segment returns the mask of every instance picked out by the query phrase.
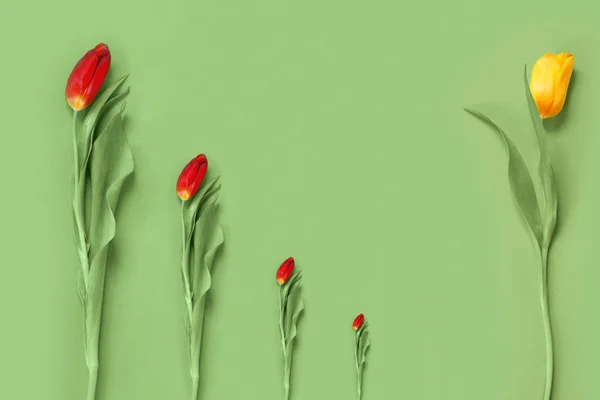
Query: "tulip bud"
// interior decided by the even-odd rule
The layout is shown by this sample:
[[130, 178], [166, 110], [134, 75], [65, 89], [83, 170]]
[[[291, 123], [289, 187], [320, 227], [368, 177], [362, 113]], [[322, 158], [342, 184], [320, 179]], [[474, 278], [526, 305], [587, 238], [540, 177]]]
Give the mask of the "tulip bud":
[[553, 117], [559, 114], [563, 107], [566, 99], [568, 89], [574, 66], [574, 55], [564, 52], [557, 55], [551, 53], [547, 53], [538, 60], [533, 67], [530, 82], [530, 90], [541, 118], [544, 119]]
[[65, 93], [67, 101], [72, 108], [76, 111], [82, 110], [90, 105], [96, 96], [107, 74], [111, 60], [111, 55], [107, 44], [99, 44], [93, 49], [88, 51], [78, 62], [72, 71], [68, 79]]
[[290, 257], [282, 263], [277, 272], [276, 277], [277, 282], [281, 285], [285, 284], [287, 282], [291, 275], [293, 271], [295, 265], [294, 258]]
[[358, 315], [353, 322], [352, 326], [355, 331], [357, 331], [360, 329], [364, 322], [364, 316], [362, 313]]
[[177, 195], [184, 201], [188, 200], [196, 194], [205, 176], [207, 170], [208, 164], [206, 156], [204, 154], [200, 154], [189, 162], [182, 171], [177, 181], [176, 188]]

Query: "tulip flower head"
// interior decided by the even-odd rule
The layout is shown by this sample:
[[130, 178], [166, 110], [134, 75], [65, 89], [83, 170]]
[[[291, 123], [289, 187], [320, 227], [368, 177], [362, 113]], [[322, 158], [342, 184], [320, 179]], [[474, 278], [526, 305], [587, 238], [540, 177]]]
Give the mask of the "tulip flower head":
[[551, 53], [547, 53], [538, 60], [533, 67], [530, 82], [530, 91], [535, 102], [541, 118], [544, 119], [554, 117], [560, 113], [565, 103], [568, 89], [574, 66], [574, 55], [564, 52], [557, 55]]
[[89, 50], [78, 62], [73, 69], [68, 79], [65, 93], [67, 101], [73, 110], [78, 111], [82, 110], [90, 105], [98, 93], [103, 83], [109, 69], [111, 60], [111, 56], [110, 51], [107, 45], [102, 43], [97, 45], [94, 49]]
[[285, 284], [289, 279], [292, 274], [295, 264], [293, 257], [290, 257], [282, 263], [277, 272], [276, 277], [277, 282], [281, 285]]
[[184, 201], [188, 200], [196, 194], [206, 174], [208, 165], [207, 159], [204, 154], [200, 154], [189, 162], [182, 171], [177, 181], [176, 188], [177, 195]]
[[360, 329], [364, 322], [364, 313], [363, 315], [362, 313], [358, 315], [353, 322], [352, 327], [355, 331], [358, 331]]
[[368, 328], [368, 323], [365, 322], [364, 314], [360, 313], [353, 321], [352, 327], [355, 332], [355, 337], [354, 356], [356, 365], [357, 377], [357, 399], [361, 400], [362, 396], [363, 376], [364, 366], [366, 362], [368, 348], [370, 347], [370, 342]]

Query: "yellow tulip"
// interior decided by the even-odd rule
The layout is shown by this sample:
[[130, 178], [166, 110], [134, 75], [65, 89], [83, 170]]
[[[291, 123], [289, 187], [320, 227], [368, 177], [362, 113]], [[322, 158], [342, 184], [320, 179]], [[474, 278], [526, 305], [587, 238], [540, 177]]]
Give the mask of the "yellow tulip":
[[557, 55], [556, 54], [548, 53], [541, 57], [534, 65], [530, 81], [530, 90], [542, 119], [554, 117], [560, 113], [564, 105], [574, 65], [574, 55], [564, 52]]

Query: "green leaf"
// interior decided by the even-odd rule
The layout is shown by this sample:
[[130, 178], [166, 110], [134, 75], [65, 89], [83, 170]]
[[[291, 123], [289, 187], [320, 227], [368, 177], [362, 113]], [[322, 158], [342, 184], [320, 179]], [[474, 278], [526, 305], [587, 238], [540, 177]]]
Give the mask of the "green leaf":
[[301, 271], [297, 271], [284, 286], [283, 291], [283, 318], [286, 347], [286, 359], [289, 352], [291, 357], [292, 348], [294, 340], [297, 334], [297, 326], [299, 318], [304, 309], [304, 303], [301, 296], [301, 280], [302, 276]]
[[301, 297], [300, 285], [299, 283], [293, 287], [288, 297], [286, 308], [285, 325], [287, 346], [286, 347], [288, 352], [291, 353], [292, 346], [297, 334], [298, 321], [304, 309], [304, 303]]
[[122, 113], [116, 113], [111, 116], [105, 127], [94, 143], [90, 161], [90, 182], [89, 187], [91, 192], [90, 229], [90, 261], [89, 280], [86, 295], [86, 324], [90, 337], [88, 343], [97, 343], [101, 315], [108, 248], [116, 233], [115, 213], [125, 180], [133, 173], [134, 167], [133, 157], [123, 130], [123, 120]]
[[80, 268], [79, 273], [77, 279], [77, 291], [79, 299], [80, 299], [81, 305], [85, 307], [86, 299], [86, 289], [82, 270]]
[[508, 165], [508, 175], [510, 187], [514, 198], [520, 212], [532, 234], [541, 247], [543, 238], [543, 232], [542, 221], [538, 201], [533, 182], [526, 164], [517, 148], [505, 132], [496, 124], [494, 120], [481, 112], [471, 109], [464, 110], [473, 115], [494, 128], [500, 135], [507, 147], [509, 160]]
[[224, 244], [224, 238], [223, 231], [218, 218], [217, 209], [217, 204], [218, 196], [216, 191], [207, 195], [203, 205], [202, 210], [197, 219], [193, 233], [193, 250], [191, 268], [191, 276], [192, 290], [196, 301], [204, 296], [211, 286], [211, 272], [218, 252]]
[[127, 86], [122, 92], [113, 94], [101, 109], [94, 129], [96, 133], [91, 135], [92, 140], [96, 141], [101, 134], [105, 130], [106, 126], [112, 119], [115, 114], [124, 114], [125, 109], [127, 104], [124, 100], [125, 96], [129, 95], [129, 89]]
[[[114, 97], [123, 97], [115, 93], [127, 78], [127, 74], [108, 87], [97, 97], [89, 108], [87, 113], [82, 123], [80, 131], [82, 135], [78, 140], [78, 152], [80, 159], [80, 176], [85, 176], [87, 166], [92, 150], [92, 145], [94, 141], [94, 133], [97, 132], [96, 125], [100, 120], [103, 112], [111, 106], [120, 101], [119, 99], [109, 104], [109, 100]], [[109, 107], [104, 107], [108, 104]]]
[[79, 228], [77, 222], [77, 217], [75, 211], [75, 199], [76, 193], [73, 193], [73, 198], [71, 202], [72, 210], [73, 235], [76, 247], [78, 252], [82, 250], [84, 247], [80, 240], [78, 233]]
[[368, 324], [366, 321], [357, 334], [357, 363], [359, 367], [366, 363], [366, 355], [370, 346], [370, 340], [369, 335]]
[[368, 327], [368, 322], [365, 322], [361, 327], [355, 334], [356, 341], [355, 346], [355, 358], [357, 374], [357, 398], [360, 400], [362, 396], [362, 384], [364, 367], [366, 362], [366, 357], [368, 350], [370, 346], [370, 341]]
[[284, 387], [287, 393], [289, 393], [291, 368], [292, 364], [294, 344], [297, 336], [297, 328], [299, 319], [304, 309], [304, 303], [301, 296], [301, 271], [298, 271], [286, 284], [283, 295], [284, 299], [283, 318], [285, 343], [284, 360]]
[[206, 204], [206, 199], [212, 198], [213, 194], [219, 191], [221, 186], [219, 182], [220, 177], [216, 176], [202, 186], [193, 198], [187, 202], [187, 207], [185, 210], [185, 221], [187, 236], [187, 245], [192, 240], [192, 236], [197, 222], [197, 216], [203, 204]]
[[218, 216], [218, 185], [212, 185], [217, 179], [216, 177], [210, 184], [205, 186], [205, 191], [197, 193], [199, 206], [195, 207], [197, 211], [189, 211], [187, 215], [195, 218], [188, 224], [191, 226], [192, 244], [190, 272], [192, 299], [192, 319], [189, 323], [190, 357], [190, 371], [193, 376], [197, 376], [199, 367], [206, 300], [206, 295], [210, 288], [212, 283], [211, 273], [218, 253], [224, 244], [224, 234]]
[[544, 193], [544, 203], [545, 207], [543, 241], [539, 244], [547, 249], [549, 247], [553, 237], [557, 219], [558, 197], [557, 191], [555, 185], [555, 179], [550, 156], [548, 149], [546, 133], [534, 99], [531, 92], [527, 75], [527, 68], [525, 65], [524, 78], [525, 92], [527, 100], [529, 112], [535, 131], [539, 147], [540, 158], [538, 166], [538, 172]]

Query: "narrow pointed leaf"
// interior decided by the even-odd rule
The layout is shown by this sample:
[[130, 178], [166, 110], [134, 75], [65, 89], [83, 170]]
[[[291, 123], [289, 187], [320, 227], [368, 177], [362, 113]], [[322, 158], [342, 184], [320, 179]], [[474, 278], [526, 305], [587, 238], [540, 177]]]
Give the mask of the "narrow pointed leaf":
[[199, 367], [204, 320], [207, 293], [211, 287], [212, 281], [211, 273], [218, 253], [224, 244], [224, 237], [217, 210], [218, 187], [210, 186], [217, 189], [211, 192], [198, 193], [200, 206], [198, 207], [200, 213], [190, 212], [186, 215], [196, 217], [192, 227], [192, 249], [190, 271], [191, 288], [193, 296], [193, 306], [192, 319], [190, 323], [190, 354], [191, 370], [196, 371]]
[[83, 273], [80, 269], [77, 279], [77, 285], [76, 283], [78, 296], [80, 300], [82, 306], [85, 306], [86, 298], [86, 287], [83, 276]]
[[[285, 345], [284, 357], [285, 371], [290, 374], [293, 358], [294, 343], [296, 339], [299, 319], [304, 309], [304, 303], [301, 296], [301, 276], [298, 272], [296, 275], [297, 279], [292, 279], [287, 283], [288, 287], [287, 293], [284, 293], [285, 299], [284, 317]], [[289, 389], [289, 374], [284, 382], [284, 386]]]
[[[94, 133], [100, 133], [95, 129], [97, 123], [101, 120], [101, 115], [106, 109], [107, 102], [113, 97], [118, 96], [115, 92], [120, 88], [123, 83], [128, 77], [124, 76], [108, 87], [96, 98], [90, 107], [81, 125], [82, 129], [80, 130], [83, 136], [78, 139], [78, 151], [80, 162], [80, 176], [85, 176], [92, 149], [92, 144], [94, 140]], [[115, 103], [109, 104], [109, 107]]]
[[186, 235], [188, 243], [191, 242], [193, 233], [196, 225], [197, 224], [198, 214], [203, 205], [206, 205], [208, 199], [212, 197], [214, 193], [218, 192], [221, 186], [219, 181], [221, 177], [217, 176], [202, 185], [197, 194], [192, 199], [187, 202], [185, 212]]
[[358, 353], [357, 362], [359, 367], [366, 363], [366, 355], [370, 346], [370, 341], [368, 327], [366, 326], [362, 330], [359, 335], [358, 344], [357, 355]]
[[195, 299], [201, 298], [209, 290], [211, 283], [211, 276], [210, 274], [214, 264], [216, 254], [220, 249], [224, 242], [223, 232], [217, 214], [217, 203], [218, 197], [215, 192], [213, 195], [206, 199], [206, 204], [196, 223], [193, 235], [193, 249], [191, 279]]
[[297, 335], [297, 329], [298, 321], [304, 309], [304, 303], [301, 297], [301, 286], [298, 284], [292, 288], [288, 297], [288, 301], [285, 319], [287, 347], [289, 352], [291, 353], [293, 343]]
[[533, 182], [526, 164], [517, 148], [505, 132], [488, 116], [478, 111], [470, 109], [465, 110], [494, 128], [500, 135], [507, 147], [509, 160], [508, 163], [508, 175], [510, 187], [514, 198], [519, 210], [527, 225], [540, 247], [542, 245], [543, 237], [543, 231], [541, 215]]
[[86, 313], [87, 325], [90, 335], [96, 335], [96, 341], [100, 324], [108, 248], [116, 233], [115, 213], [124, 182], [134, 170], [133, 158], [123, 130], [122, 114], [118, 113], [113, 115], [98, 139], [95, 143], [90, 161], [91, 214], [90, 219], [90, 277], [87, 289], [87, 306]]
[[555, 178], [547, 143], [547, 136], [538, 110], [535, 101], [532, 96], [527, 75], [527, 69], [525, 66], [524, 79], [525, 89], [529, 112], [538, 141], [540, 158], [538, 166], [538, 174], [541, 180], [544, 193], [544, 199], [545, 211], [543, 215], [544, 225], [544, 239], [542, 245], [548, 247], [553, 237], [557, 219], [558, 197], [557, 191], [555, 185]]

